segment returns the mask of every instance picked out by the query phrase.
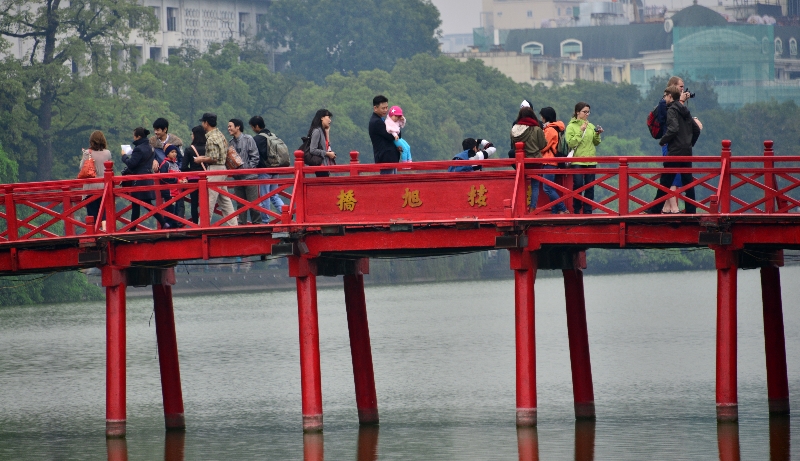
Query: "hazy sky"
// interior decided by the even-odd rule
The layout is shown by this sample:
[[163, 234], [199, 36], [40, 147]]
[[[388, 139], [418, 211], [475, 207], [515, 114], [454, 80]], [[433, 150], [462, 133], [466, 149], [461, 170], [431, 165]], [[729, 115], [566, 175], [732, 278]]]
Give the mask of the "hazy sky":
[[432, 0], [432, 2], [439, 10], [441, 15], [443, 34], [468, 33], [472, 33], [472, 28], [480, 26], [480, 22], [481, 0]]

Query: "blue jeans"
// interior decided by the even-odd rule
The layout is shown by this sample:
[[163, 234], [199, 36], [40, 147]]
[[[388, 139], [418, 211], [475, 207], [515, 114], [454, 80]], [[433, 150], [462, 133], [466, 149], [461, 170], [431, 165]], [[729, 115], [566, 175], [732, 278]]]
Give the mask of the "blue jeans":
[[[280, 215], [284, 202], [277, 193], [269, 198], [269, 202], [271, 202], [273, 206]], [[259, 187], [259, 195], [263, 196], [273, 191], [280, 186], [277, 184], [261, 184]], [[274, 179], [278, 178], [278, 174], [267, 174], [263, 173], [258, 175], [258, 179]], [[262, 212], [261, 215], [263, 223], [267, 223], [272, 217], [267, 214]], [[269, 209], [269, 205], [266, 200], [261, 202], [261, 208]]]
[[[573, 174], [573, 190], [577, 190], [585, 185], [595, 181], [596, 176], [593, 170], [596, 166], [592, 165], [576, 165], [572, 164], [571, 168], [578, 169], [586, 171], [586, 173]], [[579, 214], [583, 209], [583, 214], [592, 214], [592, 205], [581, 201], [577, 199], [573, 199], [573, 210], [575, 214]], [[592, 186], [583, 191], [581, 194], [585, 198], [594, 202], [594, 187]]]
[[[532, 178], [531, 183], [531, 199], [530, 208], [535, 209], [538, 201], [539, 189], [539, 185], [540, 181]], [[552, 202], [558, 200], [560, 197], [555, 189], [548, 184], [543, 184], [543, 188], [545, 193]], [[564, 201], [552, 206], [551, 213], [555, 214], [559, 212], [563, 212], [567, 211]], [[550, 174], [542, 174], [542, 176], [545, 180], [553, 182], [555, 181], [555, 173]], [[551, 165], [541, 165], [542, 169], [554, 170], [558, 167]]]

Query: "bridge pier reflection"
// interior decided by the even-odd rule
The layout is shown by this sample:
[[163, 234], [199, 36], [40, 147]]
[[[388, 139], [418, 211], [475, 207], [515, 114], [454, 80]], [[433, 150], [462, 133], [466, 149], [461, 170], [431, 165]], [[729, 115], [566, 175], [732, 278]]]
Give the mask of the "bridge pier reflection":
[[517, 427], [518, 452], [519, 456], [519, 461], [539, 461], [538, 433], [537, 427], [533, 426], [531, 427]]
[[737, 422], [719, 422], [717, 426], [719, 457], [720, 461], [740, 461], [740, 456], [739, 431], [739, 426]]
[[378, 426], [370, 425], [359, 427], [357, 447], [357, 461], [378, 461], [378, 442], [379, 430]]
[[791, 457], [790, 430], [790, 416], [783, 414], [781, 415], [771, 415], [769, 421], [769, 431], [770, 461], [790, 461]]
[[594, 461], [595, 457], [596, 424], [594, 420], [579, 420], [581, 419], [575, 421], [575, 452], [574, 457], [575, 461]]
[[304, 461], [324, 461], [324, 435], [320, 432], [307, 432], [303, 434], [303, 457]]

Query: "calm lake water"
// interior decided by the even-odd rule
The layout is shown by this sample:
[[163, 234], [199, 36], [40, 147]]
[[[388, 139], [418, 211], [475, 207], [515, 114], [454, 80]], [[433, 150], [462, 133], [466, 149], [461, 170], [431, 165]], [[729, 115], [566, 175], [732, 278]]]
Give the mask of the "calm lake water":
[[745, 460], [800, 460], [800, 324], [800, 267], [782, 269], [785, 324], [793, 423], [768, 418], [759, 271], [739, 271], [739, 382], [740, 424], [718, 427], [715, 418], [715, 272], [698, 272], [586, 277], [585, 284], [597, 413], [596, 424], [574, 422], [563, 288], [560, 278], [540, 278], [535, 286], [539, 416], [538, 430], [518, 432], [514, 424], [515, 390], [514, 317], [513, 280], [366, 287], [381, 427], [359, 432], [342, 289], [320, 289], [319, 301], [325, 435], [303, 437], [301, 415], [296, 296], [293, 291], [175, 297], [175, 309], [187, 427], [185, 435], [164, 433], [152, 300], [136, 299], [128, 301], [128, 440], [107, 442], [104, 436], [105, 329], [103, 303], [51, 305], [0, 309], [0, 460], [246, 460], [251, 459], [292, 460], [325, 458], [331, 460], [592, 460], [714, 460], [737, 446]]

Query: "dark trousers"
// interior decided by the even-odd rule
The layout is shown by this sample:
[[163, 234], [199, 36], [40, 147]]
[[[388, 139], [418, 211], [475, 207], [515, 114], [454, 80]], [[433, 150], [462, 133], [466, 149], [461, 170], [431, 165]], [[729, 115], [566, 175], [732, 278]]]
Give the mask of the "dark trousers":
[[[173, 214], [181, 218], [185, 218], [185, 208], [184, 199], [180, 199], [174, 203], [165, 207], [164, 210], [166, 213]], [[167, 217], [163, 220], [172, 228], [177, 227], [182, 227], [182, 223], [180, 223], [171, 217]], [[172, 199], [169, 189], [161, 191], [162, 199], [164, 203]]]
[[[673, 185], [677, 173], [663, 173], [660, 178], [660, 185], [668, 189]], [[687, 168], [691, 167], [691, 162], [664, 162], [663, 166], [666, 168]], [[681, 181], [684, 186], [693, 182], [693, 177], [691, 173], [680, 173]], [[685, 212], [688, 214], [696, 214], [696, 206], [687, 202], [685, 204]], [[694, 188], [692, 187], [685, 191], [686, 197], [692, 200], [695, 200], [695, 195]], [[666, 192], [658, 188], [654, 201], [666, 195]], [[656, 207], [660, 208], [663, 204]]]
[[99, 212], [100, 210], [101, 198], [99, 197], [86, 204], [87, 216], [91, 216], [94, 217], [96, 223], [98, 220]]
[[[191, 221], [194, 223], [199, 223], [199, 190], [195, 190], [189, 194], [190, 200], [190, 207]], [[188, 182], [191, 183], [196, 183], [199, 181], [195, 179], [189, 179]]]
[[[573, 165], [569, 168], [576, 169], [584, 169], [587, 171], [592, 171], [591, 173], [577, 173], [573, 175], [573, 190], [576, 190], [591, 182], [595, 181], [597, 175], [592, 170], [596, 167], [593, 165]], [[592, 214], [592, 206], [575, 198], [573, 200], [573, 210], [575, 214], [579, 214], [583, 209], [583, 214]], [[592, 186], [583, 191], [580, 195], [589, 200], [594, 201], [594, 186]]]
[[[137, 203], [132, 203], [131, 214], [131, 222], [135, 221], [140, 217], [141, 211], [141, 206]], [[164, 223], [164, 220], [162, 216], [156, 213], [155, 218], [163, 227]], [[139, 199], [143, 202], [149, 204], [147, 205], [152, 205], [152, 200]], [[135, 231], [135, 228], [131, 229]]]

